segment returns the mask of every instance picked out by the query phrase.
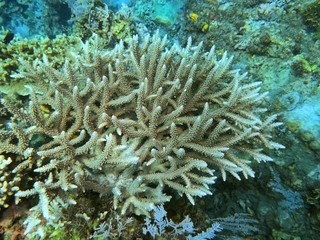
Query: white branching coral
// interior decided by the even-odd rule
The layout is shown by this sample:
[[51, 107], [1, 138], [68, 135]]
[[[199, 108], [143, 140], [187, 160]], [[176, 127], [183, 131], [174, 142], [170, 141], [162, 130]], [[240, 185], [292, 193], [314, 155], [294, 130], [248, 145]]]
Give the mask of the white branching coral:
[[[275, 122], [276, 116], [263, 117], [266, 110], [259, 106], [267, 93], [260, 93], [260, 82], [244, 83], [247, 74], [240, 74], [238, 70], [229, 70], [232, 59], [225, 54], [218, 60], [213, 46], [208, 53], [203, 51], [201, 43], [194, 47], [189, 39], [185, 48], [175, 44], [169, 46], [167, 38], [160, 38], [156, 33], [153, 37], [147, 36], [141, 41], [136, 37], [132, 38], [127, 47], [120, 41], [113, 50], [102, 50], [96, 38], [82, 45], [83, 53], [75, 56], [74, 60], [66, 60], [64, 67], [61, 71], [51, 67], [45, 56], [42, 62], [38, 61], [32, 66], [24, 63], [26, 71], [16, 76], [35, 80], [35, 84], [30, 86], [31, 92], [28, 108], [21, 110], [5, 100], [1, 101], [14, 116], [11, 129], [2, 133], [11, 137], [2, 140], [0, 153], [4, 154], [13, 153], [21, 156], [21, 161], [15, 168], [14, 172], [21, 173], [31, 171], [34, 182], [32, 189], [21, 189], [15, 194], [20, 197], [37, 194], [40, 200], [38, 209], [42, 209], [43, 217], [50, 221], [52, 207], [43, 205], [56, 199], [69, 199], [74, 205], [78, 194], [89, 190], [99, 193], [102, 201], [110, 201], [111, 195], [115, 208], [121, 208], [122, 215], [128, 212], [148, 215], [155, 205], [169, 201], [171, 197], [166, 190], [171, 188], [179, 194], [184, 195], [195, 205], [195, 197], [201, 197], [212, 193], [209, 187], [216, 181], [215, 170], [219, 171], [225, 181], [228, 172], [239, 180], [242, 173], [245, 178], [255, 176], [250, 164], [251, 158], [261, 162], [273, 160], [262, 152], [264, 148], [284, 148], [271, 140], [271, 131], [281, 123]], [[40, 136], [44, 140], [33, 143], [34, 139]]]

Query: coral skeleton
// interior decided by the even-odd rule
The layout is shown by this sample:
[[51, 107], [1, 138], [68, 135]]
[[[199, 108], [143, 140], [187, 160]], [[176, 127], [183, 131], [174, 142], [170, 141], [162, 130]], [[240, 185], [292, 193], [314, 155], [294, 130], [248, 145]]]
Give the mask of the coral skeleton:
[[[249, 83], [246, 74], [240, 74], [239, 70], [231, 70], [232, 58], [225, 53], [219, 59], [213, 46], [207, 53], [201, 44], [194, 46], [190, 37], [185, 47], [169, 43], [166, 37], [161, 38], [157, 33], [141, 39], [135, 35], [126, 45], [121, 41], [111, 50], [101, 48], [97, 36], [82, 45], [82, 52], [65, 61], [63, 69], [59, 70], [52, 67], [45, 56], [31, 64], [22, 61], [25, 70], [14, 77], [31, 79], [35, 83], [28, 86], [30, 90], [30, 101], [23, 109], [4, 99], [2, 103], [12, 114], [12, 122], [5, 130], [1, 130], [0, 154], [16, 156], [12, 174], [28, 177], [29, 188], [14, 187], [16, 200], [34, 195], [39, 199], [38, 204], [32, 208], [33, 212], [27, 222], [29, 232], [38, 224], [30, 218], [37, 219], [41, 216], [49, 222], [58, 222], [62, 212], [55, 209], [64, 209], [77, 204], [77, 197], [80, 193], [95, 192], [100, 195], [100, 201], [112, 201], [114, 207], [122, 214], [131, 213], [147, 215], [158, 205], [170, 201], [173, 193], [186, 196], [191, 203], [195, 204], [195, 198], [212, 194], [210, 187], [220, 175], [225, 181], [228, 173], [240, 180], [241, 174], [245, 178], [254, 176], [254, 172], [250, 165], [251, 160], [262, 162], [273, 160], [264, 153], [264, 149], [280, 149], [284, 147], [271, 139], [272, 130], [282, 124], [276, 121], [276, 115], [266, 116], [266, 109], [260, 106], [268, 93], [260, 93], [260, 82]], [[10, 167], [3, 157], [2, 166]]]

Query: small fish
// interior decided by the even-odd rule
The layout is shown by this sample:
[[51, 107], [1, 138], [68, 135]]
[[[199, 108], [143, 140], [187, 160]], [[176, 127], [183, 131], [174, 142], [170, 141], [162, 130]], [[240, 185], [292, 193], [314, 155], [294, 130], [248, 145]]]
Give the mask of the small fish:
[[4, 36], [2, 40], [3, 43], [7, 44], [11, 42], [11, 39], [12, 41], [14, 37], [14, 33], [10, 31], [7, 31]]

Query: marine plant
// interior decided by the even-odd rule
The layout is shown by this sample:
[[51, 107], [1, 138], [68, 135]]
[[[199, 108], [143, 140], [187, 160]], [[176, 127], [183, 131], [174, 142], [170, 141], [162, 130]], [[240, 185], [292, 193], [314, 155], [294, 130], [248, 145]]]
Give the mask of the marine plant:
[[309, 27], [310, 27], [318, 31], [319, 31], [320, 23], [319, 25], [319, 20], [318, 20], [320, 16], [319, 12], [320, 8], [320, 1], [318, 0], [314, 0], [316, 1], [311, 1], [311, 2], [301, 7], [301, 14], [303, 22]]
[[[55, 69], [45, 56], [31, 65], [22, 61], [25, 71], [15, 75], [16, 78], [32, 79], [35, 84], [29, 85], [30, 101], [20, 107], [4, 99], [0, 102], [12, 113], [12, 120], [0, 133], [1, 165], [7, 174], [2, 180], [1, 197], [7, 200], [9, 191], [14, 194], [16, 203], [26, 198], [35, 197], [39, 200], [30, 210], [30, 214], [25, 223], [28, 236], [38, 235], [45, 238], [45, 226], [60, 227], [68, 223], [63, 219], [68, 209], [80, 208], [84, 195], [96, 203], [112, 202], [113, 208], [123, 215], [130, 213], [148, 215], [158, 205], [169, 202], [174, 193], [187, 197], [191, 204], [196, 204], [196, 198], [212, 194], [210, 187], [219, 174], [225, 181], [228, 173], [240, 180], [241, 173], [245, 178], [255, 176], [250, 164], [252, 159], [259, 162], [272, 161], [271, 157], [264, 153], [264, 149], [282, 149], [282, 145], [271, 140], [271, 131], [282, 123], [276, 122], [276, 115], [267, 115], [261, 105], [268, 93], [260, 93], [260, 82], [249, 83], [245, 74], [231, 68], [232, 58], [225, 53], [219, 59], [213, 47], [207, 52], [202, 49], [202, 42], [194, 47], [190, 37], [185, 47], [175, 44], [170, 46], [166, 37], [160, 38], [157, 32], [153, 37], [145, 36], [142, 40], [136, 36], [131, 39], [126, 47], [121, 40], [113, 49], [101, 49], [98, 37], [82, 44], [82, 53], [74, 55], [74, 59], [66, 59], [63, 69]], [[90, 212], [83, 212], [80, 217], [90, 220]], [[106, 209], [98, 209], [101, 215]]]

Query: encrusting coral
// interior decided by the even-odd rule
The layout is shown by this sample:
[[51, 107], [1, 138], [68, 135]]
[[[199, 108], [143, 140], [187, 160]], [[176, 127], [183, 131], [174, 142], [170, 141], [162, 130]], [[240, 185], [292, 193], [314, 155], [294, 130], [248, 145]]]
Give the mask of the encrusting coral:
[[[11, 42], [7, 44], [0, 40], [0, 85], [4, 85], [9, 84], [12, 79], [10, 79], [10, 75], [14, 72], [18, 70], [22, 71], [23, 66], [19, 64], [18, 58], [21, 58], [28, 62], [32, 62], [37, 58], [41, 58], [42, 54], [46, 54], [51, 63], [55, 65], [55, 67], [62, 67], [66, 51], [66, 47], [70, 48], [69, 49], [79, 42], [75, 36], [59, 35], [52, 39], [40, 37], [36, 37], [33, 39], [26, 39], [14, 38]], [[7, 32], [0, 30], [0, 36]]]
[[14, 187], [16, 200], [34, 195], [38, 196], [39, 203], [31, 209], [31, 214], [26, 221], [27, 227], [26, 234], [37, 229], [38, 234], [43, 235], [41, 216], [50, 224], [62, 219], [64, 209], [77, 204], [77, 197], [81, 192], [92, 191], [100, 194], [100, 201], [109, 201], [113, 198], [114, 208], [120, 209], [122, 214], [131, 213], [148, 215], [155, 205], [170, 201], [170, 189], [188, 198], [191, 203], [195, 204], [194, 197], [200, 197], [211, 194], [209, 186], [214, 183], [216, 178], [214, 171], [219, 170], [225, 181], [228, 172], [239, 180], [241, 172], [246, 177], [255, 175], [249, 164], [251, 157], [259, 162], [273, 160], [263, 153], [263, 148], [278, 149], [284, 146], [271, 141], [271, 130], [282, 123], [275, 122], [276, 115], [262, 117], [266, 109], [260, 107], [260, 103], [264, 100], [266, 93], [260, 93], [260, 82], [242, 83], [246, 76], [237, 70], [229, 70], [232, 59], [225, 54], [218, 60], [213, 46], [209, 52], [203, 52], [201, 43], [197, 46], [193, 46], [190, 38], [185, 48], [175, 44], [169, 46], [166, 37], [160, 38], [158, 33], [152, 37], [147, 36], [141, 41], [136, 37], [132, 38], [126, 48], [122, 41], [112, 50], [102, 50], [97, 37], [83, 45], [83, 54], [74, 55], [74, 60], [66, 60], [62, 71], [52, 68], [44, 55], [43, 61], [35, 61], [32, 66], [24, 62], [26, 71], [18, 74], [14, 77], [33, 79], [36, 84], [30, 85], [31, 95], [29, 104], [22, 109], [5, 100], [1, 102], [13, 115], [12, 122], [1, 134], [0, 153], [6, 156], [19, 156], [19, 162], [5, 164], [6, 168], [13, 167], [13, 174], [28, 177], [29, 188], [21, 186]]

